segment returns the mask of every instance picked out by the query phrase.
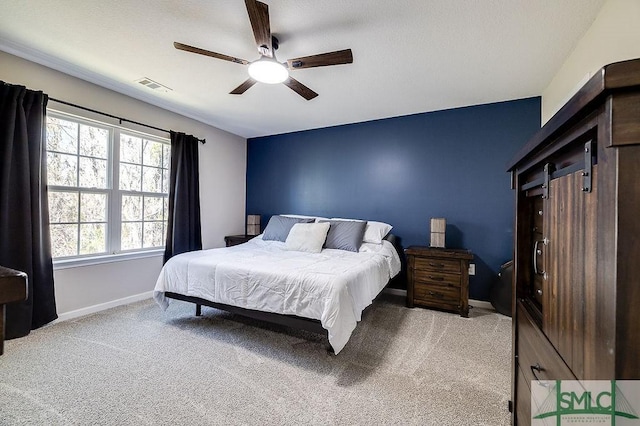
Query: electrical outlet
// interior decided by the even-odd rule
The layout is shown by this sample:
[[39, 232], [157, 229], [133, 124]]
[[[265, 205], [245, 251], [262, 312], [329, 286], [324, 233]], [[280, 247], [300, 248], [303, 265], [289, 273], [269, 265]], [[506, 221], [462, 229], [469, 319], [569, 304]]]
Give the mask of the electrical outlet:
[[473, 263], [469, 264], [468, 273], [470, 275], [475, 275], [476, 271], [475, 265], [476, 264]]

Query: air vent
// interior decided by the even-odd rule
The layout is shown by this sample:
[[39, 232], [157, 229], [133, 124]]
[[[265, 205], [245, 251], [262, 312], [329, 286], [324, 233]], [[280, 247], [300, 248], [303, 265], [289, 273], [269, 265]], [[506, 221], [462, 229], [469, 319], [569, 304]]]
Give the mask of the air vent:
[[161, 84], [146, 77], [136, 80], [136, 82], [143, 85], [152, 90], [166, 93], [167, 92], [171, 91], [173, 90]]

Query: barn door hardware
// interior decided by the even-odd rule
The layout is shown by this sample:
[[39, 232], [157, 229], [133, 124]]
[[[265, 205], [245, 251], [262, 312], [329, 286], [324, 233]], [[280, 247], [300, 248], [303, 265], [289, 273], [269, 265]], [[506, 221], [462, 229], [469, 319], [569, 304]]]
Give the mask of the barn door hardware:
[[593, 154], [593, 150], [592, 141], [587, 141], [584, 146], [584, 170], [582, 173], [583, 178], [582, 191], [591, 193], [592, 189], [592, 174]]
[[546, 199], [549, 198], [549, 191], [551, 176], [553, 172], [554, 166], [550, 163], [546, 163], [544, 167], [544, 181], [542, 187], [543, 191], [542, 198]]

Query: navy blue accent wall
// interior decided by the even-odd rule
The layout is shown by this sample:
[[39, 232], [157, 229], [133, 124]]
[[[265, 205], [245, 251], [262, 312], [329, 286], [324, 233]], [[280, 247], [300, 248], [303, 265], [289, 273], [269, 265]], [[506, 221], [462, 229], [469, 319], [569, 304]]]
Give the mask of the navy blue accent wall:
[[468, 248], [475, 254], [476, 274], [470, 280], [470, 298], [488, 301], [490, 287], [502, 263], [512, 258], [513, 238], [514, 194], [510, 189], [510, 175], [505, 172], [506, 164], [540, 127], [540, 97], [426, 113], [279, 135], [249, 139], [247, 145], [247, 214], [262, 214], [263, 228], [271, 215], [288, 213], [365, 219], [387, 222], [394, 226], [393, 233], [400, 237], [402, 245], [429, 245], [429, 218], [444, 217], [447, 221], [446, 245], [450, 248]]

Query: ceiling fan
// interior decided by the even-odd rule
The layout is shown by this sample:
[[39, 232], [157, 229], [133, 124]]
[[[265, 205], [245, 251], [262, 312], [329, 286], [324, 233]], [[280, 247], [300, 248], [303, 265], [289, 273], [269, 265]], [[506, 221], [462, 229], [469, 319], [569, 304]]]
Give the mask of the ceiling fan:
[[315, 98], [318, 94], [289, 75], [289, 70], [335, 65], [353, 63], [353, 58], [351, 49], [337, 51], [290, 59], [283, 63], [277, 61], [274, 51], [278, 49], [278, 39], [271, 34], [269, 16], [268, 5], [256, 0], [245, 0], [247, 10], [259, 53], [261, 57], [253, 62], [187, 45], [182, 43], [174, 42], [174, 48], [240, 64], [249, 66], [248, 72], [250, 77], [229, 93], [237, 95], [242, 94], [257, 82], [262, 82], [270, 84], [283, 83], [308, 101]]

